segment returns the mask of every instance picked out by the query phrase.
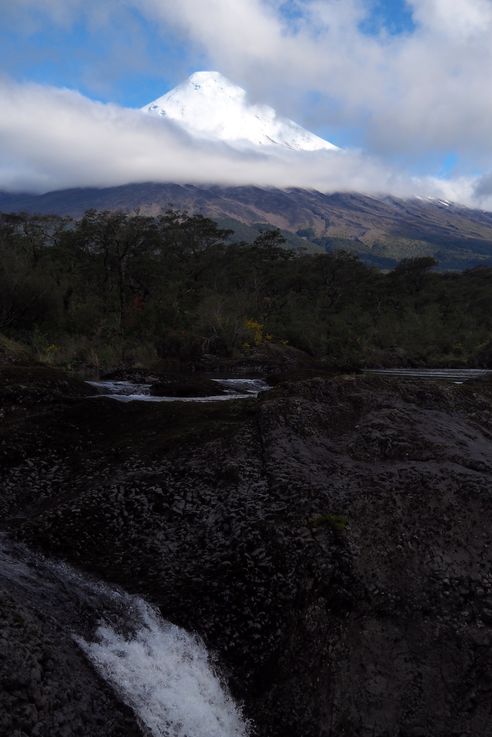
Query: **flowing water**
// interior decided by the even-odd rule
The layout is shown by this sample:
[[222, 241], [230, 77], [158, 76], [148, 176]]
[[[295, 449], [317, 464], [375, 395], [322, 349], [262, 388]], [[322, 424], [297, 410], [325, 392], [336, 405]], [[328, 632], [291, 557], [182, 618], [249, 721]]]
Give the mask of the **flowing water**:
[[270, 388], [266, 382], [260, 379], [211, 379], [226, 390], [225, 394], [195, 397], [154, 396], [150, 393], [151, 384], [140, 384], [128, 381], [90, 381], [86, 382], [99, 392], [96, 396], [110, 398], [122, 402], [142, 401], [149, 402], [196, 402], [200, 403], [216, 401], [223, 401], [239, 399], [256, 398], [260, 392]]
[[440, 380], [453, 382], [457, 384], [461, 384], [467, 381], [492, 375], [492, 371], [484, 369], [456, 369], [448, 368], [432, 369], [410, 368], [394, 368], [392, 369], [366, 369], [364, 373], [369, 374], [406, 379]]
[[117, 588], [93, 581], [65, 565], [52, 563], [39, 556], [35, 556], [21, 546], [11, 544], [6, 538], [0, 536], [0, 580], [22, 591], [31, 605], [52, 617], [68, 631], [94, 667], [111, 686], [121, 700], [133, 709], [145, 734], [155, 737], [248, 737], [249, 728], [228, 690], [203, 642], [196, 636], [164, 620], [158, 612], [140, 597], [132, 596]]
[[78, 639], [79, 644], [101, 674], [113, 687], [125, 703], [132, 707], [143, 723], [155, 737], [245, 737], [248, 729], [238, 709], [214, 670], [205, 646], [198, 638], [171, 624], [163, 621], [159, 614], [140, 598], [134, 603], [138, 619], [138, 627], [132, 637], [128, 638], [109, 626], [99, 626], [94, 642]]

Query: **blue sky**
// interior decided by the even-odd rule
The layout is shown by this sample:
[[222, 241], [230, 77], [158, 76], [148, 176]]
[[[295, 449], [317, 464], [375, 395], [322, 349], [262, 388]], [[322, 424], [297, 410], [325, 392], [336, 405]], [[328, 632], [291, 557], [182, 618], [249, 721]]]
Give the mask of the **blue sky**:
[[391, 33], [406, 33], [412, 31], [414, 27], [411, 10], [407, 3], [403, 0], [379, 0], [374, 3], [374, 8], [372, 14], [372, 22], [368, 21], [368, 32], [377, 32], [381, 24], [385, 25]]
[[[7, 21], [0, 26], [0, 70], [19, 81], [31, 81], [79, 90], [94, 99], [116, 102], [129, 107], [139, 107], [165, 92], [194, 71], [207, 67], [208, 59], [195, 48], [188, 46], [171, 26], [167, 31], [133, 7], [121, 3], [112, 23], [96, 24], [87, 16], [74, 16], [68, 23], [56, 23], [47, 11], [34, 6], [30, 11], [30, 23]], [[368, 17], [360, 26], [367, 35], [377, 35], [383, 29], [392, 34], [406, 33], [413, 28], [412, 15], [404, 0], [372, 0]], [[285, 17], [292, 20], [300, 15], [293, 2], [286, 2], [281, 9]]]
[[[90, 16], [74, 15], [69, 22], [55, 23], [49, 13], [35, 6], [30, 11], [29, 23], [5, 23], [0, 29], [0, 70], [19, 81], [30, 81], [78, 90], [93, 99], [105, 102], [115, 102], [126, 107], [140, 107], [166, 92], [195, 71], [209, 68], [210, 61], [196, 46], [188, 45], [173, 27], [166, 28], [157, 24], [136, 8], [120, 3], [111, 23], [95, 23]], [[369, 36], [377, 36], [383, 32], [392, 35], [408, 33], [414, 26], [409, 7], [404, 0], [370, 0], [366, 17], [360, 24], [361, 31]], [[324, 122], [322, 111], [309, 126], [316, 132], [342, 146], [363, 145], [363, 132], [358, 124]], [[293, 23], [302, 16], [302, 6], [295, 0], [288, 0], [280, 6], [283, 17]], [[298, 96], [308, 104], [318, 96], [307, 89], [305, 96]], [[307, 109], [305, 119], [300, 121], [309, 125], [311, 117]]]
[[[252, 101], [272, 104], [278, 111], [350, 151], [344, 160], [342, 182], [353, 181], [353, 188], [432, 191], [436, 189], [470, 202], [475, 191], [492, 195], [492, 96], [488, 93], [492, 71], [492, 0], [14, 0], [0, 0], [0, 96], [0, 148], [9, 166], [0, 164], [0, 182], [27, 181], [35, 169], [37, 186], [56, 180], [55, 173], [42, 171], [39, 163], [44, 143], [35, 151], [33, 141], [50, 130], [36, 128], [36, 112], [28, 114], [33, 96], [31, 83], [40, 84], [38, 108], [46, 121], [62, 99], [56, 90], [75, 90], [84, 97], [64, 96], [65, 107], [83, 109], [87, 126], [92, 130], [94, 119], [105, 118], [105, 126], [116, 113], [96, 107], [92, 101], [117, 104], [122, 110], [139, 108], [169, 90], [196, 70], [216, 69], [248, 90]], [[21, 166], [8, 152], [16, 150], [27, 157]], [[140, 153], [132, 171], [152, 157]], [[23, 126], [18, 126], [19, 110], [24, 110]], [[19, 106], [18, 111], [9, 107], [9, 99]]]
[[65, 25], [54, 23], [48, 14], [42, 11], [32, 10], [32, 25], [3, 25], [0, 30], [0, 69], [20, 81], [32, 81], [78, 90], [92, 98], [138, 108], [171, 87], [180, 74], [187, 74], [190, 68], [181, 43], [170, 34], [165, 34], [135, 9], [123, 8], [118, 11], [116, 24], [93, 25], [87, 17], [80, 17]]

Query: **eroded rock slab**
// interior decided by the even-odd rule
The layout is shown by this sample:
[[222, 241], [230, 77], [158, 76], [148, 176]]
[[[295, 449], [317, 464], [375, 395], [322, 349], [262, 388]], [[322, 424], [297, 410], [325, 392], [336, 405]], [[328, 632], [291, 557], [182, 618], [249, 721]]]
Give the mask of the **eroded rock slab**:
[[75, 400], [54, 406], [52, 415], [39, 414], [0, 432], [0, 451], [3, 456], [1, 513], [12, 534], [32, 544], [157, 602], [167, 620], [199, 632], [228, 666], [231, 684], [265, 737], [451, 737], [487, 737], [492, 705], [492, 451], [492, 389], [488, 382], [459, 386], [369, 377], [344, 376], [282, 384], [257, 400], [205, 405], [116, 405], [109, 400]]

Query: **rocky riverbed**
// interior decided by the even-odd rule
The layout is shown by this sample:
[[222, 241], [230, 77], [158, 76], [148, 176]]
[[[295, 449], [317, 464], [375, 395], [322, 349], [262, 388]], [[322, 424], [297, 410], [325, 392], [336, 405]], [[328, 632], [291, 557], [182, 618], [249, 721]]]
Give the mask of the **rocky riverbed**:
[[[260, 737], [489, 737], [492, 715], [492, 384], [487, 379], [458, 384], [348, 375], [282, 382], [256, 399], [206, 403], [126, 403], [90, 398], [87, 385], [50, 369], [16, 366], [0, 367], [2, 394], [0, 437], [1, 486], [0, 519], [8, 536], [156, 603], [165, 619], [201, 635], [218, 657], [234, 696], [241, 700]], [[1, 714], [13, 693], [6, 674], [16, 667], [20, 641], [26, 661], [41, 650], [50, 661], [51, 681], [38, 680], [35, 693], [18, 682], [16, 697], [24, 699], [21, 714], [9, 727], [17, 737], [92, 737], [134, 734], [140, 728], [104, 685], [99, 700], [76, 699], [72, 693], [96, 694], [102, 682], [78, 651], [57, 635], [59, 625], [37, 608], [24, 589], [2, 594], [2, 607], [8, 616], [3, 643]], [[58, 691], [57, 710], [70, 702], [71, 718], [47, 728], [36, 700], [46, 704], [47, 690], [71, 683]], [[96, 729], [85, 713], [95, 714], [99, 721]]]

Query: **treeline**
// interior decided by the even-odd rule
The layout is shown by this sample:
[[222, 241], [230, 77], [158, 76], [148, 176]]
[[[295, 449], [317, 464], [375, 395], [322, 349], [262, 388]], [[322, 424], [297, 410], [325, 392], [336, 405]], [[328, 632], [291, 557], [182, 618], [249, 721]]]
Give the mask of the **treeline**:
[[107, 368], [124, 363], [151, 364], [159, 360], [193, 362], [206, 352], [228, 356], [267, 341], [282, 342], [306, 351], [331, 366], [406, 363], [420, 365], [469, 364], [486, 351], [492, 337], [492, 270], [483, 268], [459, 273], [436, 273], [433, 259], [420, 258], [403, 261], [392, 272], [384, 273], [365, 265], [350, 253], [306, 254], [288, 251], [278, 230], [265, 232], [251, 244], [227, 245], [227, 232], [205, 217], [172, 211], [156, 218], [129, 214], [89, 211], [82, 220], [21, 215], [0, 215], [0, 332], [27, 345], [43, 360], [76, 368], [87, 366]]

